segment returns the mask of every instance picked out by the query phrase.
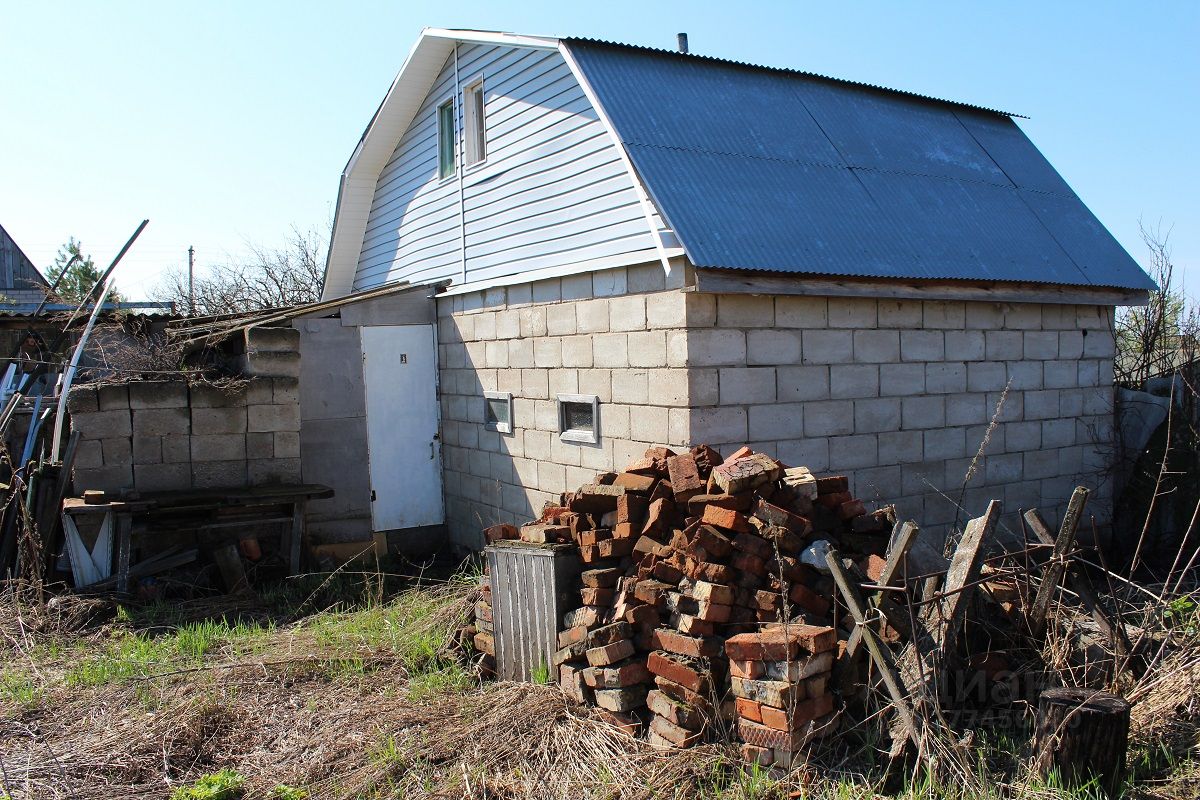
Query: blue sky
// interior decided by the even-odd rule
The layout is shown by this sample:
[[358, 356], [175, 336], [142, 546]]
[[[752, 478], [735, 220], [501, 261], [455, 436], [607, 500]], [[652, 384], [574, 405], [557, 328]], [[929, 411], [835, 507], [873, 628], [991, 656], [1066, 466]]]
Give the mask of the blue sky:
[[817, 72], [1028, 114], [1019, 124], [1137, 260], [1145, 262], [1137, 221], [1171, 228], [1175, 259], [1192, 294], [1200, 296], [1200, 162], [1194, 145], [1200, 126], [1200, 3], [1028, 2], [621, 2], [375, 2], [37, 3], [0, 1], [0, 221], [41, 268], [51, 262], [58, 245], [74, 234], [99, 262], [107, 263], [143, 216], [152, 222], [117, 274], [127, 296], [145, 298], [168, 270], [185, 265], [187, 246], [195, 245], [199, 266], [238, 259], [249, 244], [278, 245], [292, 226], [325, 226], [331, 217], [340, 170], [422, 26], [461, 27], [594, 37], [671, 48], [677, 31], [688, 31], [693, 52]]

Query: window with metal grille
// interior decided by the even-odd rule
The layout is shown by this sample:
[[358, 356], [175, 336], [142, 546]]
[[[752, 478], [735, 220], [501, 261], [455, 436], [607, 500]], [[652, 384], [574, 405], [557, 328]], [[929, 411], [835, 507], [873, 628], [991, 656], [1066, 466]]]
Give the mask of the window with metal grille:
[[465, 165], [471, 165], [483, 162], [486, 158], [485, 96], [484, 92], [483, 79], [480, 78], [463, 89], [464, 126], [465, 130]]
[[559, 419], [560, 440], [587, 443], [597, 443], [600, 435], [599, 422], [599, 404], [598, 397], [594, 395], [574, 395], [562, 394], [557, 396]]
[[448, 100], [437, 107], [438, 163], [438, 170], [439, 178], [443, 179], [452, 176], [455, 172], [455, 134], [454, 105], [453, 100]]
[[512, 433], [512, 393], [484, 392], [485, 412], [485, 426], [488, 430], [492, 430], [502, 433]]

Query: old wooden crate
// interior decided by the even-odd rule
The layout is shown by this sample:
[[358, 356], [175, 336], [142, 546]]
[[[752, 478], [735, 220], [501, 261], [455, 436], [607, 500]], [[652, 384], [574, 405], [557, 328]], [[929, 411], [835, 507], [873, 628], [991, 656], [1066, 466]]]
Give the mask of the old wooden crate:
[[578, 559], [572, 545], [544, 545], [513, 541], [502, 541], [487, 547], [485, 551], [490, 570], [496, 659], [498, 678], [505, 680], [530, 680], [538, 668], [550, 670], [554, 679], [551, 661], [564, 614], [579, 604], [571, 598], [579, 568]]

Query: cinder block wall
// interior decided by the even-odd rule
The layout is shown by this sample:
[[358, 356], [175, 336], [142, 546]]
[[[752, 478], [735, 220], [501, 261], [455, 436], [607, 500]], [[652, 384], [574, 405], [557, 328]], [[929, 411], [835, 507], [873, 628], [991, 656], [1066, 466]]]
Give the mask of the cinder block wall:
[[67, 401], [72, 430], [81, 433], [74, 464], [74, 487], [80, 492], [88, 489], [154, 491], [239, 487], [278, 482], [298, 483], [301, 479], [298, 373], [297, 330], [248, 332], [246, 370], [251, 376], [236, 390], [225, 391], [206, 384], [190, 385], [184, 380], [140, 381], [117, 384], [86, 384], [73, 387]]
[[[717, 387], [716, 396], [693, 394], [688, 440], [726, 448], [746, 442], [790, 464], [850, 474], [854, 491], [865, 499], [897, 503], [900, 513], [931, 529], [954, 522], [960, 493], [965, 510], [975, 516], [991, 498], [1003, 500], [1010, 526], [1017, 508], [1039, 507], [1054, 519], [1077, 483], [1095, 489], [1087, 510], [1105, 522], [1111, 515], [1111, 491], [1103, 473], [1112, 444], [1112, 307], [1088, 306], [693, 294], [689, 296], [688, 363], [693, 384]], [[987, 430], [1007, 385], [995, 428]], [[986, 447], [972, 472], [972, 461], [986, 437]]]
[[[682, 267], [666, 277], [660, 264], [585, 274], [439, 299], [438, 328], [445, 495], [448, 526], [455, 545], [482, 547], [481, 527], [499, 522], [523, 522], [561, 492], [592, 480], [597, 473], [631, 462], [652, 445], [685, 445], [689, 439], [688, 400], [694, 394], [687, 366], [688, 297], [679, 290]], [[598, 395], [601, 404], [599, 445], [559, 441], [556, 396], [561, 393]], [[512, 392], [514, 433], [489, 432], [484, 425], [484, 391]]]

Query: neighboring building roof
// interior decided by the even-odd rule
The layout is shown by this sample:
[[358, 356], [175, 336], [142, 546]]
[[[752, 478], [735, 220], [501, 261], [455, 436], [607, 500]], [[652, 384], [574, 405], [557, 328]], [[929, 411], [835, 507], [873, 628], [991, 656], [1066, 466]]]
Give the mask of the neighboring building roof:
[[560, 50], [627, 154], [635, 183], [640, 182], [694, 265], [709, 268], [872, 278], [1001, 281], [1148, 290], [1155, 285], [1060, 177], [1006, 113], [813, 74], [592, 40], [518, 36], [491, 32], [426, 29], [414, 47], [343, 171], [326, 273], [326, 299], [349, 292], [378, 178], [457, 41]]
[[48, 282], [12, 237], [0, 225], [0, 295], [6, 290], [36, 290], [40, 287], [50, 287]]

